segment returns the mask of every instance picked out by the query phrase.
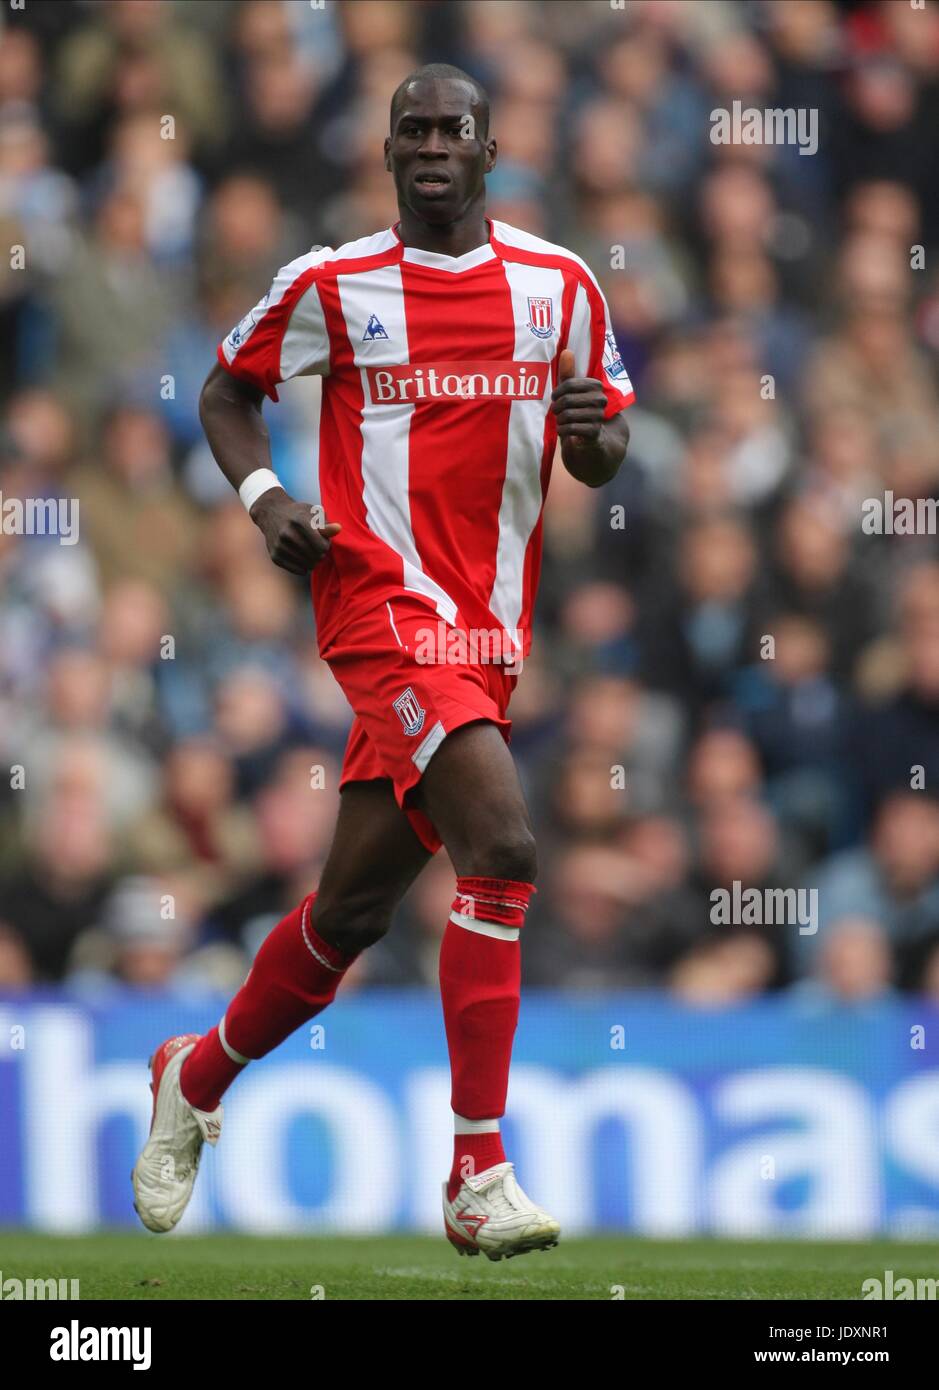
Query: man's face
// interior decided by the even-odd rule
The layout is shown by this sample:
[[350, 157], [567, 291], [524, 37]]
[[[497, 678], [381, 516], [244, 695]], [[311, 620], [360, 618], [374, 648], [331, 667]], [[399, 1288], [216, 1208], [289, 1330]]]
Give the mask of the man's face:
[[410, 84], [395, 113], [392, 133], [385, 141], [385, 167], [393, 174], [400, 208], [407, 208], [423, 221], [443, 226], [458, 220], [484, 191], [484, 176], [496, 163], [496, 144], [482, 132], [480, 114], [473, 101], [473, 88], [458, 79], [431, 80], [423, 79]]

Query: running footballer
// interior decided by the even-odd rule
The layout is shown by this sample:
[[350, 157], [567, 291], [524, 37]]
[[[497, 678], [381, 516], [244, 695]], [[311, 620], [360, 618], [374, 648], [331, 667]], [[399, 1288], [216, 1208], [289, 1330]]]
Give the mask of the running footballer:
[[[170, 1038], [151, 1057], [154, 1112], [150, 1136], [134, 1170], [135, 1205], [144, 1225], [157, 1232], [174, 1228], [190, 1199], [203, 1145], [220, 1140], [223, 1095], [238, 1074], [330, 1004], [349, 965], [388, 930], [395, 907], [436, 850], [445, 845], [457, 875], [456, 895], [440, 949], [440, 986], [451, 1069], [455, 1156], [443, 1194], [445, 1232], [459, 1252], [497, 1259], [557, 1244], [559, 1224], [521, 1190], [500, 1138], [519, 1003], [521, 936], [536, 877], [535, 841], [509, 744], [508, 705], [528, 648], [540, 565], [542, 509], [556, 448], [570, 474], [591, 488], [611, 480], [625, 456], [628, 431], [623, 413], [634, 398], [600, 290], [588, 267], [573, 253], [485, 216], [485, 176], [497, 163], [486, 94], [470, 76], [446, 65], [429, 65], [406, 79], [394, 94], [384, 162], [395, 183], [400, 219], [393, 227], [340, 247], [316, 249], [282, 268], [268, 293], [223, 342], [201, 396], [201, 418], [215, 458], [264, 535], [272, 561], [293, 573], [310, 575], [319, 649], [355, 712], [343, 763], [338, 823], [319, 886], [268, 935], [243, 986], [211, 1033]], [[323, 378], [319, 449], [322, 516], [286, 494], [273, 473], [262, 406], [284, 380], [313, 373]], [[447, 650], [428, 660], [428, 634], [442, 634]], [[466, 659], [452, 660], [452, 637]]]

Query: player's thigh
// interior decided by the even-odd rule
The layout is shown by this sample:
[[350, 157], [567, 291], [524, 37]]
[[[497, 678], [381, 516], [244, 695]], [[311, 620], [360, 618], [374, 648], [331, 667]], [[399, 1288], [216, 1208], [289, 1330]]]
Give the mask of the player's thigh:
[[313, 909], [313, 922], [319, 932], [342, 948], [339, 936], [347, 937], [350, 933], [377, 939], [390, 921], [391, 913], [431, 856], [396, 802], [392, 783], [385, 779], [346, 783], [340, 797], [340, 808], [334, 837], [320, 880]]
[[446, 847], [458, 876], [483, 875], [533, 882], [536, 871], [535, 843], [529, 812], [513, 758], [498, 727], [487, 720], [463, 725], [448, 735], [432, 757], [416, 792], [415, 803], [430, 817]]

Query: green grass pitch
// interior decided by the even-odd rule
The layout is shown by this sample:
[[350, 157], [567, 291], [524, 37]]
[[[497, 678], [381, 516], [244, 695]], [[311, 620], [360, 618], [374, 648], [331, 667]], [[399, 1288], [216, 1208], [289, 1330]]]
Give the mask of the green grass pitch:
[[79, 1278], [81, 1299], [134, 1300], [169, 1299], [306, 1300], [319, 1296], [328, 1300], [611, 1300], [617, 1287], [627, 1300], [860, 1299], [862, 1281], [892, 1268], [897, 1277], [937, 1277], [936, 1245], [885, 1241], [848, 1243], [702, 1240], [662, 1241], [610, 1236], [564, 1241], [552, 1251], [533, 1253], [496, 1264], [483, 1258], [459, 1258], [444, 1239], [415, 1236], [270, 1238], [233, 1235], [195, 1237], [112, 1233], [73, 1237], [38, 1235], [21, 1231], [0, 1231], [1, 1278]]

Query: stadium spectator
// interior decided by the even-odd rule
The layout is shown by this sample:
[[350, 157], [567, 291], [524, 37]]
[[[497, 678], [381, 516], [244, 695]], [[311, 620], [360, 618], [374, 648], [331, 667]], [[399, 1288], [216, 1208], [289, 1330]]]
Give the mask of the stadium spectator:
[[[928, 503], [939, 497], [939, 280], [927, 250], [939, 225], [937, 13], [900, 4], [588, 5], [462, 0], [414, 5], [348, 0], [321, 9], [266, 0], [196, 6], [117, 0], [10, 11], [0, 37], [0, 220], [15, 255], [0, 267], [0, 495], [5, 503], [79, 501], [76, 543], [20, 525], [0, 525], [0, 757], [12, 773], [0, 779], [0, 989], [52, 982], [193, 988], [238, 983], [267, 927], [316, 880], [333, 817], [350, 710], [312, 645], [306, 588], [270, 566], [261, 541], [213, 465], [197, 416], [197, 395], [219, 339], [258, 301], [274, 269], [317, 244], [340, 244], [395, 220], [394, 194], [380, 158], [390, 89], [426, 56], [459, 63], [489, 85], [501, 159], [490, 181], [490, 213], [576, 249], [598, 272], [636, 393], [629, 461], [610, 487], [589, 491], [556, 467], [545, 516], [542, 590], [535, 644], [513, 701], [513, 746], [548, 858], [526, 936], [525, 971], [539, 985], [648, 985], [715, 1008], [797, 981], [807, 1001], [873, 1006], [893, 987], [939, 995], [939, 553], [934, 525], [911, 536], [861, 528], [866, 502], [886, 495]], [[355, 987], [431, 982], [453, 871], [442, 855], [417, 882], [395, 929], [352, 974]], [[301, 378], [266, 415], [276, 470], [294, 495], [317, 502], [319, 386]], [[809, 160], [791, 145], [715, 144], [710, 113], [738, 101], [818, 110], [819, 151]], [[713, 923], [710, 894], [735, 882], [761, 889], [818, 888], [818, 931]], [[140, 905], [169, 895], [178, 905], [171, 919]]]

